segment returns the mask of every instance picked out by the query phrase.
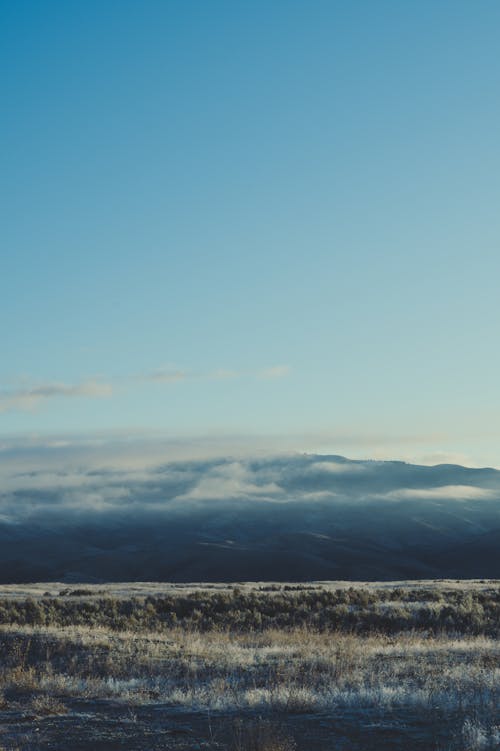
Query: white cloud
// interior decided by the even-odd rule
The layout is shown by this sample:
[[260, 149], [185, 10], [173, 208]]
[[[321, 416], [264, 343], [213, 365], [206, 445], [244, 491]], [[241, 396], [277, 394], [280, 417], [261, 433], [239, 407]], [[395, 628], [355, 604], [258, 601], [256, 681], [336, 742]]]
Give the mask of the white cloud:
[[257, 377], [261, 379], [273, 379], [285, 377], [289, 374], [290, 370], [289, 366], [285, 365], [277, 365], [271, 367], [260, 370], [257, 374]]
[[[192, 508], [212, 506], [220, 502], [235, 510], [250, 502], [285, 504], [306, 503], [311, 509], [316, 502], [321, 513], [327, 508], [356, 508], [356, 501], [369, 502], [375, 510], [395, 501], [416, 500], [426, 514], [439, 501], [449, 509], [456, 509], [459, 501], [487, 502], [492, 514], [497, 514], [495, 501], [500, 491], [500, 474], [492, 476], [488, 469], [482, 478], [474, 475], [475, 485], [460, 484], [454, 480], [463, 480], [463, 469], [443, 466], [437, 478], [435, 468], [425, 468], [426, 486], [422, 487], [422, 468], [390, 463], [365, 463], [363, 472], [358, 472], [359, 462], [345, 462], [353, 471], [352, 476], [331, 468], [342, 463], [332, 456], [323, 458], [316, 455], [272, 455], [243, 458], [168, 461], [170, 452], [166, 444], [162, 444], [163, 462], [158, 454], [153, 454], [156, 466], [134, 466], [133, 455], [127, 453], [127, 444], [121, 444], [126, 454], [117, 466], [103, 445], [90, 455], [84, 447], [74, 447], [75, 454], [64, 446], [49, 448], [35, 445], [7, 449], [4, 457], [0, 451], [0, 514], [13, 521], [31, 518], [64, 518], [65, 514], [90, 513], [96, 510], [135, 516], [151, 512], [188, 511]], [[331, 465], [323, 474], [314, 468]], [[145, 447], [151, 459], [151, 444]], [[107, 467], [101, 464], [107, 459]]]
[[171, 366], [162, 367], [138, 376], [139, 380], [156, 382], [168, 384], [188, 380], [222, 380], [249, 377], [264, 380], [275, 379], [284, 377], [288, 375], [290, 371], [289, 367], [285, 365], [276, 365], [274, 366], [253, 371], [240, 371], [228, 368], [218, 368], [212, 371], [206, 372], [195, 372], [184, 369]]
[[257, 497], [262, 498], [280, 496], [283, 491], [276, 482], [267, 482], [259, 485], [255, 481], [258, 475], [250, 470], [242, 462], [233, 462], [216, 465], [208, 470], [206, 474], [201, 477], [190, 491], [176, 498], [177, 501], [198, 500], [220, 500]]
[[14, 389], [5, 389], [0, 391], [0, 412], [5, 412], [11, 410], [32, 410], [45, 401], [56, 398], [76, 398], [80, 397], [91, 398], [100, 398], [112, 396], [112, 384], [95, 379], [91, 379], [77, 384], [69, 384], [61, 382], [50, 382]]
[[308, 468], [308, 472], [313, 473], [323, 472], [333, 474], [351, 474], [364, 471], [366, 467], [363, 463], [351, 463], [353, 462], [344, 463], [332, 461], [313, 462]]
[[389, 499], [401, 500], [408, 499], [425, 499], [430, 500], [434, 499], [475, 500], [485, 499], [494, 496], [493, 492], [489, 489], [468, 485], [444, 485], [440, 486], [427, 488], [401, 488], [390, 492], [381, 497]]
[[[59, 381], [29, 384], [24, 383], [19, 387], [0, 389], [0, 413], [14, 410], [29, 411], [36, 409], [40, 404], [49, 400], [60, 398], [100, 398], [112, 396], [113, 390], [112, 384], [98, 378], [93, 378], [74, 384]], [[135, 376], [125, 376], [120, 382], [131, 384], [136, 380], [164, 384], [172, 384], [185, 381], [212, 380], [226, 380], [250, 376], [254, 378], [267, 379], [282, 377], [288, 373], [288, 366], [276, 366], [258, 371], [247, 373], [225, 368], [219, 368], [210, 372], [198, 373], [169, 365]]]
[[160, 368], [142, 376], [141, 379], [157, 382], [168, 383], [173, 383], [186, 380], [190, 375], [184, 370], [168, 368]]
[[303, 492], [303, 499], [307, 501], [325, 501], [332, 500], [336, 498], [338, 494], [330, 491], [318, 491], [314, 492]]

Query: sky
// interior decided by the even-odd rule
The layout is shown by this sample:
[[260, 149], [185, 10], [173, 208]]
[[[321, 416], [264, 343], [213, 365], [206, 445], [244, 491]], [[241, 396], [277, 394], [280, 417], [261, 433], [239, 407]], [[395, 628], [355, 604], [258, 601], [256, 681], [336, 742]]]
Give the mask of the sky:
[[4, 1], [0, 5], [1, 120], [0, 447], [113, 444], [118, 452], [136, 439], [147, 453], [156, 439], [162, 451], [225, 453], [241, 450], [336, 452], [342, 455], [500, 466], [500, 294], [500, 147], [500, 59], [498, 53], [500, 5], [494, 1], [378, 2], [171, 0]]

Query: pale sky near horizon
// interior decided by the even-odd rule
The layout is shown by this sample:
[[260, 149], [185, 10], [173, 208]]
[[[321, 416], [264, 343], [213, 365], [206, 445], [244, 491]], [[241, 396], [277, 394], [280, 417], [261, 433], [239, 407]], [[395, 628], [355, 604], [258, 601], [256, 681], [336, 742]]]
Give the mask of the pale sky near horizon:
[[0, 288], [0, 436], [7, 447], [24, 435], [37, 442], [67, 436], [158, 435], [185, 440], [194, 436], [223, 447], [236, 440], [273, 449], [330, 451], [343, 454], [500, 465], [500, 301], [500, 54], [500, 3], [487, 1], [357, 2], [296, 1], [214, 2], [164, 0], [85, 2], [7, 0], [0, 5], [1, 137], [0, 205], [2, 232]]

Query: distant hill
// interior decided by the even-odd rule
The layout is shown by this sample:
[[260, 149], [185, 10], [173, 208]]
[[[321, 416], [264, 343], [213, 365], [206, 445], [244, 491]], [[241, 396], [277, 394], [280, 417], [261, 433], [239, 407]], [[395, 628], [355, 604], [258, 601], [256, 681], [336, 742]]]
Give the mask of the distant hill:
[[178, 462], [139, 472], [89, 470], [48, 477], [41, 472], [20, 476], [16, 486], [0, 494], [0, 582], [55, 581], [215, 581], [339, 579], [388, 580], [407, 578], [500, 578], [500, 472], [493, 469], [471, 469], [455, 465], [419, 466], [396, 462], [351, 461], [339, 456], [293, 455], [254, 460], [214, 460], [203, 462]]

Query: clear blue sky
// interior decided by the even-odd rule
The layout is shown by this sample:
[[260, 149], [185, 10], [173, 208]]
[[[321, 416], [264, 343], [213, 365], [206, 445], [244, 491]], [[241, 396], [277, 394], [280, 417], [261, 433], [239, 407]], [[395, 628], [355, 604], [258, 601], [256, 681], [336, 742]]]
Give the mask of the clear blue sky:
[[159, 431], [172, 436], [208, 435], [301, 436], [300, 447], [370, 455], [381, 447], [395, 455], [460, 452], [477, 462], [493, 463], [500, 454], [500, 136], [500, 3], [491, 1], [353, 2], [274, 0], [246, 2], [6, 0], [0, 6], [1, 121], [0, 435], [90, 433], [101, 431]]

